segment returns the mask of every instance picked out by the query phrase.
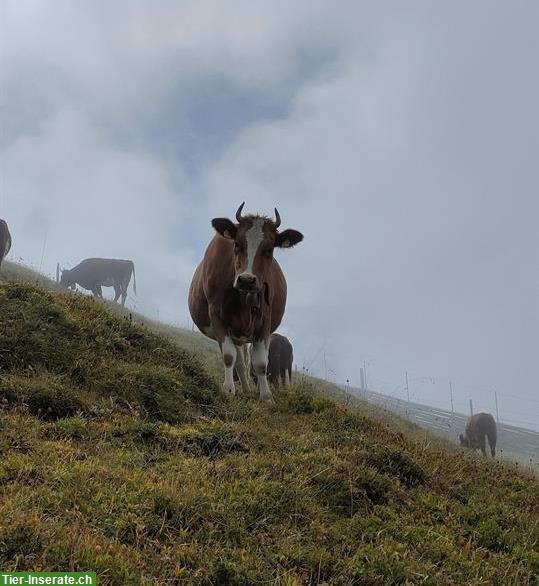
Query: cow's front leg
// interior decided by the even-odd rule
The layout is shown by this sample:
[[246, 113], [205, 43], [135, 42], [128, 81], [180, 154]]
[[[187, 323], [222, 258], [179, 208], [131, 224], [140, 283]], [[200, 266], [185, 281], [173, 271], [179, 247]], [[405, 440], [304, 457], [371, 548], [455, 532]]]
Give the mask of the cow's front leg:
[[223, 389], [224, 391], [233, 395], [235, 394], [235, 387], [233, 373], [237, 355], [237, 350], [232, 340], [229, 336], [226, 336], [224, 340], [220, 345], [225, 369], [225, 377], [223, 385]]
[[253, 368], [257, 377], [257, 384], [260, 400], [273, 404], [274, 402], [273, 398], [267, 379], [266, 370], [267, 372], [268, 351], [269, 341], [257, 341], [253, 343], [252, 362]]
[[244, 393], [250, 393], [250, 388], [247, 371], [246, 362], [248, 362], [246, 359], [246, 354], [245, 347], [236, 347], [237, 355], [236, 368]]

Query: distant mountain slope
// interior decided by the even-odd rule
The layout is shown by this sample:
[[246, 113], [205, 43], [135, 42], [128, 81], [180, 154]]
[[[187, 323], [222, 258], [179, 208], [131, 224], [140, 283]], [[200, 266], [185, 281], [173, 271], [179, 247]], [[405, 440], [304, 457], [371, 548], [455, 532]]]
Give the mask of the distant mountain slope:
[[[464, 429], [469, 416], [413, 402], [409, 402], [372, 391], [361, 391], [357, 389], [349, 389], [353, 394], [359, 398], [389, 410], [436, 434], [454, 441]], [[506, 424], [502, 422], [497, 425], [498, 430], [497, 453], [509, 459], [518, 461], [532, 469], [535, 473], [539, 473], [539, 432]]]
[[276, 391], [277, 408], [269, 410], [246, 396], [228, 400], [220, 394], [218, 380], [192, 353], [86, 296], [51, 292], [33, 284], [0, 284], [0, 567], [4, 570], [97, 570], [100, 584], [197, 584], [201, 585], [400, 584], [533, 584], [539, 570], [539, 483], [511, 465], [473, 457], [389, 415], [362, 404], [348, 407], [321, 393], [329, 389], [301, 377], [290, 391]]

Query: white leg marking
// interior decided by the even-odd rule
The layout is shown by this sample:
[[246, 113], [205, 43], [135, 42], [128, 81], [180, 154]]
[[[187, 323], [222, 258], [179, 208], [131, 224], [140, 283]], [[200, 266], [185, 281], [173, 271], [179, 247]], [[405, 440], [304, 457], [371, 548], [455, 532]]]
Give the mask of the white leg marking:
[[258, 341], [253, 343], [252, 360], [253, 367], [257, 377], [259, 394], [260, 400], [270, 403], [274, 403], [272, 395], [267, 380], [266, 373], [268, 354], [268, 348], [264, 341]]
[[237, 355], [236, 347], [228, 335], [222, 345], [222, 353], [225, 370], [225, 377], [223, 385], [223, 390], [233, 395], [235, 394], [235, 388], [233, 376], [233, 371]]

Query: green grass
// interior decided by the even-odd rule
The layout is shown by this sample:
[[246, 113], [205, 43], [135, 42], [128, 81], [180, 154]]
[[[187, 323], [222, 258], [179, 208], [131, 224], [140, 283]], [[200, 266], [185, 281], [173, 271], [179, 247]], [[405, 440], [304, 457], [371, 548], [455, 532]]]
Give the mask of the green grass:
[[[35, 285], [17, 283], [0, 286], [0, 570], [96, 570], [101, 584], [295, 585], [490, 584], [536, 585], [539, 572], [539, 483], [516, 466], [476, 457], [428, 434], [409, 423], [358, 401], [349, 401], [337, 388], [301, 376], [290, 390], [275, 390], [277, 406], [271, 410], [248, 397], [224, 398], [219, 391], [221, 373], [210, 345], [185, 331], [183, 343], [174, 330], [159, 334], [85, 296], [53, 293]], [[190, 343], [202, 357], [202, 362], [187, 350]]]

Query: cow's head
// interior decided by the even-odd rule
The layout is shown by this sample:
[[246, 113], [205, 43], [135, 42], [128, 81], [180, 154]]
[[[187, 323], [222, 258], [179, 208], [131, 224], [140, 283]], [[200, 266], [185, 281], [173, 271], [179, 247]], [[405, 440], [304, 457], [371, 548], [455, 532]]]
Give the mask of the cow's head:
[[277, 231], [282, 221], [278, 212], [275, 208], [275, 221], [265, 217], [252, 215], [242, 216], [243, 202], [236, 212], [237, 224], [226, 218], [216, 218], [212, 220], [212, 225], [220, 235], [234, 242], [234, 267], [235, 271], [234, 288], [240, 292], [249, 295], [262, 293], [267, 281], [267, 274], [272, 264], [274, 247], [289, 248], [302, 241], [303, 235], [296, 230], [288, 229], [281, 232]]
[[460, 445], [464, 447], [470, 447], [470, 442], [468, 438], [462, 434], [459, 434]]
[[73, 289], [76, 287], [76, 283], [74, 279], [71, 274], [71, 270], [66, 269], [61, 271], [60, 284], [64, 287], [68, 289]]

